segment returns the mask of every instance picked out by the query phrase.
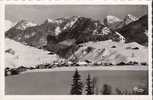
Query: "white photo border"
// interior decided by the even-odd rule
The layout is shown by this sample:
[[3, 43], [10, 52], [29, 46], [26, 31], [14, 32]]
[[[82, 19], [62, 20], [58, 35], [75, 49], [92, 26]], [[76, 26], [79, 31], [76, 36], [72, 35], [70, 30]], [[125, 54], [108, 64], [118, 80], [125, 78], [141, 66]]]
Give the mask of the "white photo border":
[[[0, 23], [1, 27], [0, 28], [0, 32], [3, 33], [0, 37], [0, 61], [1, 59], [0, 66], [0, 99], [3, 100], [31, 100], [35, 99], [40, 100], [78, 100], [82, 100], [86, 99], [91, 100], [113, 100], [111, 99], [118, 100], [152, 100], [152, 4], [150, 0], [107, 0], [84, 0], [86, 1], [80, 0], [43, 0], [45, 1], [39, 0], [21, 0], [23, 1], [15, 0], [2, 0], [4, 1], [0, 1]], [[149, 68], [148, 72], [149, 80], [149, 95], [145, 95], [141, 96], [137, 95], [108, 95], [110, 96], [98, 95], [89, 96], [83, 95], [79, 96], [65, 95], [5, 95], [5, 83], [4, 70], [2, 69], [6, 68], [3, 66], [5, 65], [4, 58], [5, 60], [4, 53], [4, 46], [5, 48], [4, 41], [4, 35], [5, 11], [5, 6], [8, 5], [148, 5], [148, 15], [149, 21], [148, 19], [149, 28], [148, 32], [149, 40], [149, 57]]]

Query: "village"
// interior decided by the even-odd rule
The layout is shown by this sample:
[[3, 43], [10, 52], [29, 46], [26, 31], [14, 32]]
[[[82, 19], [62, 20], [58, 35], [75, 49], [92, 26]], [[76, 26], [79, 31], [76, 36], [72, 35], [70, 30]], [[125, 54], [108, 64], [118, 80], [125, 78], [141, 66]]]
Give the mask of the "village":
[[80, 61], [70, 61], [66, 59], [62, 59], [55, 61], [51, 64], [48, 63], [44, 64], [45, 63], [41, 64], [40, 64], [36, 66], [27, 67], [25, 66], [21, 66], [13, 68], [6, 67], [5, 70], [5, 76], [16, 75], [22, 73], [20, 72], [24, 72], [28, 70], [43, 69], [49, 69], [64, 67], [79, 67], [84, 66], [88, 67], [90, 66], [95, 67], [93, 66], [98, 67], [108, 67], [119, 66], [123, 66], [123, 68], [126, 64], [126, 66], [133, 65], [139, 65], [141, 68], [141, 66], [145, 66], [149, 65], [145, 62], [141, 62], [139, 63], [135, 61], [131, 61], [124, 63], [126, 62], [122, 62], [115, 64], [109, 62], [105, 62], [101, 61], [93, 62], [88, 60]]

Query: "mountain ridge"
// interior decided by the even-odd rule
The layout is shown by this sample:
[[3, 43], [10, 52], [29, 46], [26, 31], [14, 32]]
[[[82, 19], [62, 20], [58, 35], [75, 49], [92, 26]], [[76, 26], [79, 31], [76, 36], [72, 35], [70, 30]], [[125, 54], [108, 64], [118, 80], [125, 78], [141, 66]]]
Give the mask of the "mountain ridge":
[[[23, 30], [17, 29], [13, 27], [7, 31], [5, 35], [6, 37], [22, 43], [31, 46], [41, 49], [48, 50], [52, 52], [54, 52], [62, 57], [68, 58], [68, 57], [72, 55], [74, 51], [78, 49], [78, 45], [81, 43], [85, 43], [90, 41], [94, 41], [94, 42], [110, 40], [117, 42], [137, 42], [142, 45], [147, 44], [146, 35], [143, 31], [148, 29], [146, 25], [147, 23], [146, 17], [142, 17], [129, 23], [130, 24], [125, 25], [120, 28], [114, 30], [107, 25], [101, 23], [100, 21], [89, 18], [82, 17], [78, 16], [73, 16], [71, 17], [66, 17], [58, 18], [54, 20], [47, 20], [43, 23], [39, 25], [28, 27], [27, 28]], [[140, 26], [136, 29], [133, 27], [137, 26], [138, 25]], [[138, 35], [138, 38], [135, 37], [135, 34]], [[118, 20], [116, 21], [122, 22], [122, 20]], [[140, 33], [139, 28], [141, 28], [141, 32]], [[136, 33], [139, 32], [140, 34]]]

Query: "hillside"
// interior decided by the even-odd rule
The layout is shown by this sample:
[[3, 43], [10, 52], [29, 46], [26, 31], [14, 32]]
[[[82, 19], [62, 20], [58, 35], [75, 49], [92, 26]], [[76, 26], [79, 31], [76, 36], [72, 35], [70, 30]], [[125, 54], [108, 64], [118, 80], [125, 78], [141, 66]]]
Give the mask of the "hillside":
[[6, 46], [5, 49], [5, 61], [6, 67], [13, 68], [19, 67], [20, 66], [33, 67], [37, 65], [42, 64], [52, 63], [57, 59], [57, 55], [55, 54], [50, 55], [48, 51], [41, 50], [36, 48], [25, 45], [22, 44], [13, 40], [9, 39], [6, 38], [5, 41]]
[[74, 55], [70, 57], [70, 59], [74, 59], [74, 58], [79, 60], [80, 61], [88, 61], [94, 63], [110, 63], [115, 65], [122, 62], [126, 63], [133, 62], [144, 63], [142, 62], [148, 63], [148, 48], [139, 44], [135, 42], [129, 43], [128, 44], [122, 43], [114, 42], [110, 40], [106, 41], [94, 42], [89, 42], [81, 44], [80, 43], [80, 48], [76, 51]]

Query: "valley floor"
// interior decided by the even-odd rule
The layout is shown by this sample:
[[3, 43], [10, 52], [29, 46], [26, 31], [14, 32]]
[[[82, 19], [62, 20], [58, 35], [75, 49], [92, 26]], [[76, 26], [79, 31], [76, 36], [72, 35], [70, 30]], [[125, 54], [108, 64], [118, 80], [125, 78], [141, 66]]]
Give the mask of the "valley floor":
[[134, 66], [130, 65], [132, 66], [81, 66], [67, 67], [58, 67], [50, 69], [39, 69], [29, 70], [23, 73], [32, 72], [45, 72], [60, 71], [75, 71], [77, 69], [80, 71], [88, 71], [92, 70], [95, 71], [93, 70], [97, 71], [95, 70], [99, 71], [106, 70], [111, 70], [109, 71], [113, 70], [111, 71], [120, 70], [126, 70], [124, 71], [129, 70], [137, 71], [141, 70], [139, 71], [143, 70], [141, 71], [146, 70], [148, 70], [148, 66], [142, 66], [136, 65], [138, 66]]

